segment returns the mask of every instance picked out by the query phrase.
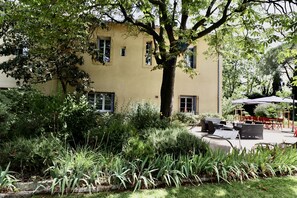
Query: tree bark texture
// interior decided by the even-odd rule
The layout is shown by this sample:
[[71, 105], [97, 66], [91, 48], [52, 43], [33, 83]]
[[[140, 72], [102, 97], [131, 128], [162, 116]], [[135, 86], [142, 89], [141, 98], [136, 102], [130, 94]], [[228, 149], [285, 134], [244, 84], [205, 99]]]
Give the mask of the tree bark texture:
[[174, 57], [164, 63], [163, 73], [163, 77], [162, 80], [160, 96], [161, 94], [161, 104], [160, 109], [161, 119], [165, 117], [169, 117], [172, 115], [173, 107], [174, 88], [175, 78], [176, 67], [177, 59], [178, 58]]

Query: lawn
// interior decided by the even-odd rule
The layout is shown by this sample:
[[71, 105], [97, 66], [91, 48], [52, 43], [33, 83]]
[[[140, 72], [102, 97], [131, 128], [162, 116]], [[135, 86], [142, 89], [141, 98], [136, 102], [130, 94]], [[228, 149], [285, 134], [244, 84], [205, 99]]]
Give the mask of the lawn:
[[[246, 198], [251, 197], [251, 198], [264, 197], [273, 197], [286, 198], [297, 197], [297, 177], [289, 176], [291, 177], [278, 177], [263, 179], [246, 181], [242, 183], [240, 182], [233, 182], [230, 184], [225, 183], [217, 184], [205, 184], [197, 186], [174, 188], [161, 189], [151, 190], [141, 190], [134, 193], [130, 192], [114, 193], [108, 192], [89, 195], [79, 195], [63, 196], [61, 197], [68, 198], [82, 197], [91, 198], [142, 198], [140, 197], [147, 198], [145, 197], [154, 198], [178, 198], [213, 197], [211, 198], [218, 197], [242, 197]], [[34, 196], [37, 198], [48, 197], [46, 196]]]

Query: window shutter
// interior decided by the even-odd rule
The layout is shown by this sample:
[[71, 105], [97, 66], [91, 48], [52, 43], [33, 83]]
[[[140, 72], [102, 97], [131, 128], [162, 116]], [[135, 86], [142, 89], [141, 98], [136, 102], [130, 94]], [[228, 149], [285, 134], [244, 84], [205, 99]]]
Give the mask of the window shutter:
[[195, 115], [196, 113], [196, 105], [197, 97], [195, 96], [193, 96], [193, 111]]
[[115, 93], [112, 93], [111, 96], [112, 104], [111, 104], [112, 106], [111, 109], [113, 113], [115, 109], [114, 110], [115, 102]]
[[192, 68], [196, 68], [196, 64], [197, 52], [197, 48], [195, 45], [193, 48], [193, 53], [192, 51], [193, 55], [192, 56], [193, 60], [193, 64]]

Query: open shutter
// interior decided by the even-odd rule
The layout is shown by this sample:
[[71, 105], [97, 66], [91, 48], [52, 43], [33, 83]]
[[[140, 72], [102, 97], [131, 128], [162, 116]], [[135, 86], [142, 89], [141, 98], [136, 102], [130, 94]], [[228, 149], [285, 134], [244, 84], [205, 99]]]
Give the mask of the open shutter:
[[193, 66], [192, 64], [192, 68], [196, 68], [196, 64], [197, 52], [197, 48], [195, 45], [192, 49], [192, 54], [193, 52], [192, 56], [192, 60], [193, 58], [192, 62]]

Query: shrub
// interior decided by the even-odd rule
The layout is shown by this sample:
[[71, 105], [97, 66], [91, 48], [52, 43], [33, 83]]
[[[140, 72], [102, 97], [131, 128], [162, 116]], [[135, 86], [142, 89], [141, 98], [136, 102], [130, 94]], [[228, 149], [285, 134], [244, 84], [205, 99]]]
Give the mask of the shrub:
[[4, 108], [0, 107], [2, 114], [7, 115], [6, 120], [2, 120], [5, 124], [6, 129], [9, 133], [2, 132], [2, 137], [6, 139], [11, 139], [19, 137], [25, 137], [25, 138], [38, 136], [44, 132], [50, 132], [55, 131], [58, 127], [58, 121], [56, 115], [61, 104], [62, 104], [60, 96], [45, 96], [40, 92], [33, 89], [26, 89], [22, 90], [18, 89], [12, 89], [10, 90], [4, 90], [0, 91], [0, 102], [6, 107]]
[[138, 136], [137, 138], [136, 136], [134, 137], [130, 137], [123, 149], [124, 156], [131, 160], [132, 159], [145, 159], [146, 157], [151, 158], [154, 156], [154, 149], [150, 143], [143, 140], [140, 140]]
[[5, 104], [1, 103], [0, 104], [0, 139], [5, 140], [3, 139], [7, 139], [7, 138], [11, 124], [13, 121], [13, 116], [9, 111], [8, 107]]
[[185, 124], [195, 124], [199, 121], [197, 121], [197, 116], [191, 113], [187, 113], [179, 112], [173, 115], [173, 120], [177, 120]]
[[85, 142], [88, 132], [95, 127], [97, 123], [96, 124], [97, 117], [94, 111], [89, 105], [87, 100], [85, 96], [77, 97], [74, 95], [68, 95], [65, 100], [63, 104], [63, 106], [59, 115], [59, 120], [60, 118], [63, 123], [63, 127], [62, 132], [64, 132], [64, 134], [69, 135], [69, 137], [68, 141], [70, 141], [71, 145], [74, 146], [81, 145]]
[[186, 128], [169, 128], [165, 129], [150, 129], [145, 133], [149, 136], [147, 138], [148, 140], [156, 150], [156, 154], [172, 154], [176, 156], [190, 154], [194, 154], [192, 153], [198, 154], [205, 153], [208, 148], [207, 144], [197, 137], [193, 136], [195, 135], [190, 134]]
[[99, 146], [101, 149], [118, 153], [122, 151], [123, 146], [127, 141], [129, 137], [136, 135], [136, 130], [132, 124], [128, 121], [124, 115], [118, 114], [102, 114], [98, 119], [98, 123], [97, 127], [90, 130], [89, 137], [89, 145], [91, 145], [95, 147]]
[[234, 112], [236, 108], [236, 106], [239, 106], [237, 105], [233, 105], [232, 102], [232, 98], [229, 98], [223, 97], [222, 102], [222, 115], [223, 117], [227, 117], [229, 115], [234, 115]]
[[256, 116], [272, 118], [276, 118], [278, 116], [277, 111], [278, 113], [277, 106], [274, 104], [268, 103], [266, 104], [261, 104], [257, 105], [254, 111], [254, 112]]
[[164, 128], [169, 127], [170, 123], [168, 119], [165, 119], [161, 120], [160, 117], [160, 113], [157, 107], [149, 103], [139, 103], [137, 104], [131, 108], [129, 116], [131, 122], [135, 127], [136, 129], [141, 130], [147, 129], [150, 128]]
[[29, 175], [42, 175], [44, 170], [50, 165], [55, 157], [64, 150], [63, 144], [59, 138], [51, 137], [48, 138], [44, 137], [40, 137], [38, 138], [30, 139], [18, 138], [9, 142], [6, 142], [0, 145], [0, 166], [4, 167], [5, 166], [10, 163], [10, 168], [11, 170], [26, 174], [27, 175], [21, 175], [25, 177]]

